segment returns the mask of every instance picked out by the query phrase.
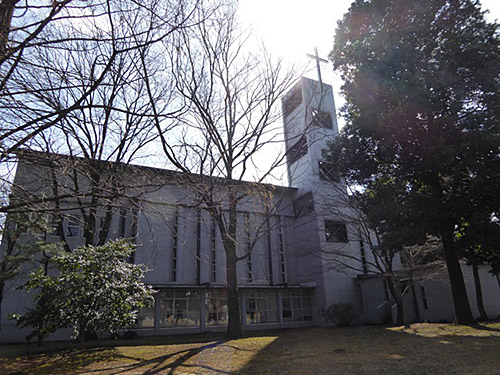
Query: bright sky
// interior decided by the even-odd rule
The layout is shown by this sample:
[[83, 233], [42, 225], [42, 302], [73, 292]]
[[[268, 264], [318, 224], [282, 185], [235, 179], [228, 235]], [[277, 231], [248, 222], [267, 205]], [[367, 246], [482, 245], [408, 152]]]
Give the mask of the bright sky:
[[[317, 46], [320, 57], [327, 59], [329, 53], [333, 47], [333, 39], [337, 23], [348, 10], [353, 0], [240, 0], [240, 9], [243, 22], [251, 24], [254, 32], [274, 55], [283, 57], [287, 63], [305, 64], [309, 63], [309, 71], [306, 75], [311, 78], [318, 79], [314, 63], [305, 56], [312, 53]], [[331, 64], [323, 63], [322, 68], [322, 78], [324, 82], [333, 86], [337, 109], [341, 106], [342, 101], [339, 95], [341, 80], [333, 73]], [[483, 9], [490, 9], [489, 21], [500, 20], [500, 0], [481, 0]]]

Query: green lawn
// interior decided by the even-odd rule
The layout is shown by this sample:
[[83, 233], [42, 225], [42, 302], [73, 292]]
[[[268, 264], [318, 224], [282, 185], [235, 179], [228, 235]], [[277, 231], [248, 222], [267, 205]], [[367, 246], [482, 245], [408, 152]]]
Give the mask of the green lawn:
[[210, 334], [193, 336], [144, 338], [130, 341], [97, 342], [91, 343], [92, 347], [82, 350], [72, 344], [64, 343], [48, 343], [40, 348], [35, 345], [0, 345], [0, 375], [87, 374], [240, 374], [397, 374], [500, 374], [500, 323], [491, 323], [478, 328], [465, 327], [446, 324], [414, 324], [407, 328], [399, 327], [311, 328], [260, 333], [238, 340], [225, 341], [219, 336]]

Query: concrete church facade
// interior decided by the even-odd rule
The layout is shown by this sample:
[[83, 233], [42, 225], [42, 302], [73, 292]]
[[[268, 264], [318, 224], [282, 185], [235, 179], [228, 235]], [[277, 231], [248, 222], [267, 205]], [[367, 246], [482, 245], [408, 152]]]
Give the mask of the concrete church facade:
[[[367, 274], [371, 255], [370, 242], [357, 226], [345, 220], [347, 208], [335, 203], [341, 201], [346, 189], [341, 180], [322, 159], [322, 151], [338, 131], [332, 88], [303, 77], [283, 100], [283, 107], [288, 173], [290, 187], [238, 183], [238, 189], [248, 193], [238, 208], [237, 248], [239, 254], [248, 253], [237, 265], [242, 322], [244, 330], [296, 327], [327, 324], [325, 313], [329, 306], [341, 302], [353, 304], [356, 309], [356, 322], [381, 323], [390, 317], [392, 303], [382, 280], [376, 277], [362, 277], [359, 272], [334, 267], [331, 257], [338, 251], [346, 251], [365, 262], [362, 266]], [[141, 187], [140, 197], [131, 206], [125, 202], [116, 209], [111, 219], [108, 238], [133, 237], [138, 245], [133, 262], [146, 265], [150, 269], [144, 281], [157, 289], [154, 306], [141, 312], [137, 326], [129, 328], [143, 335], [175, 334], [226, 330], [227, 321], [226, 262], [220, 234], [208, 211], [195, 204], [195, 194], [183, 183], [182, 174], [152, 168], [124, 166], [123, 174], [130, 181], [148, 180], [150, 187]], [[6, 316], [12, 313], [21, 313], [31, 305], [30, 297], [15, 288], [26, 280], [18, 278], [5, 288], [2, 308], [0, 340], [4, 342], [22, 341], [29, 331], [18, 329]], [[15, 185], [40, 191], [40, 176], [47, 176], [48, 169], [20, 156]], [[84, 244], [83, 231], [76, 209], [67, 211], [62, 227], [69, 248]], [[45, 233], [47, 242], [60, 242], [61, 235]], [[55, 339], [69, 339], [69, 332], [61, 331], [50, 338]], [[19, 240], [26, 243], [34, 235], [27, 233]], [[266, 191], [265, 195], [251, 194], [254, 190]]]

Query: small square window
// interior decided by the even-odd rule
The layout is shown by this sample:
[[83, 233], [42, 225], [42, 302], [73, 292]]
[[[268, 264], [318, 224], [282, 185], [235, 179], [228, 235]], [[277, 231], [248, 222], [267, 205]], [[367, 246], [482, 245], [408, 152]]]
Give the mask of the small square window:
[[346, 225], [345, 223], [335, 221], [325, 220], [325, 234], [327, 242], [340, 242], [347, 243], [348, 241]]
[[311, 125], [312, 125], [325, 128], [332, 129], [332, 117], [330, 113], [328, 112], [322, 111], [318, 109], [313, 109], [311, 110], [312, 118]]
[[312, 192], [309, 192], [305, 194], [294, 200], [293, 205], [295, 216], [298, 217], [306, 215], [314, 211], [314, 204]]

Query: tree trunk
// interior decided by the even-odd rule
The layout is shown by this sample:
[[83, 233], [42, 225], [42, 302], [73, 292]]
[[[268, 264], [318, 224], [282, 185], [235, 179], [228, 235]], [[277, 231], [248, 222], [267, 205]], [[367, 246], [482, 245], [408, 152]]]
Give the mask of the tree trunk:
[[8, 42], [8, 37], [10, 32], [11, 26], [11, 22], [14, 10], [16, 3], [20, 0], [2, 0], [0, 4], [0, 54], [2, 58], [6, 50]]
[[473, 261], [472, 266], [474, 281], [476, 296], [476, 301], [480, 316], [482, 321], [488, 320], [488, 317], [485, 310], [483, 302], [481, 282], [479, 272], [479, 268], [477, 263]]
[[386, 280], [388, 288], [395, 302], [397, 307], [397, 311], [396, 324], [398, 326], [400, 326], [404, 324], [404, 307], [403, 300], [399, 292], [398, 291], [394, 281], [392, 277], [388, 277], [384, 280]]
[[6, 281], [2, 280], [0, 282], [0, 332], [2, 328], [2, 310], [3, 294], [5, 282]]
[[86, 335], [87, 333], [82, 329], [81, 328], [79, 334], [78, 339], [79, 343], [82, 348], [84, 348], [86, 343]]
[[222, 218], [223, 213], [219, 211], [217, 219], [220, 230], [224, 229], [222, 235], [226, 256], [226, 272], [228, 292], [228, 324], [226, 337], [230, 339], [241, 338], [242, 334], [240, 304], [238, 285], [237, 266], [238, 258], [236, 252], [236, 237], [237, 215], [237, 201], [235, 193], [231, 187], [229, 187], [228, 199], [229, 207], [229, 218], [226, 226]]
[[421, 321], [420, 310], [418, 304], [418, 302], [415, 287], [415, 283], [412, 279], [411, 282], [411, 289], [413, 297], [413, 301], [415, 310], [416, 317], [416, 321], [419, 322]]
[[395, 300], [397, 308], [397, 313], [396, 326], [399, 326], [404, 325], [404, 307], [402, 298], [397, 298]]
[[237, 260], [234, 245], [232, 249], [226, 249], [227, 269], [228, 303], [228, 314], [229, 316], [227, 332], [227, 338], [233, 339], [236, 338], [240, 338], [242, 335], [241, 320], [240, 305], [239, 292], [237, 284]]
[[448, 272], [455, 310], [455, 324], [462, 324], [466, 325], [475, 323], [471, 310], [466, 290], [462, 272], [457, 254], [455, 250], [453, 238], [453, 229], [445, 229], [441, 231], [444, 254]]

